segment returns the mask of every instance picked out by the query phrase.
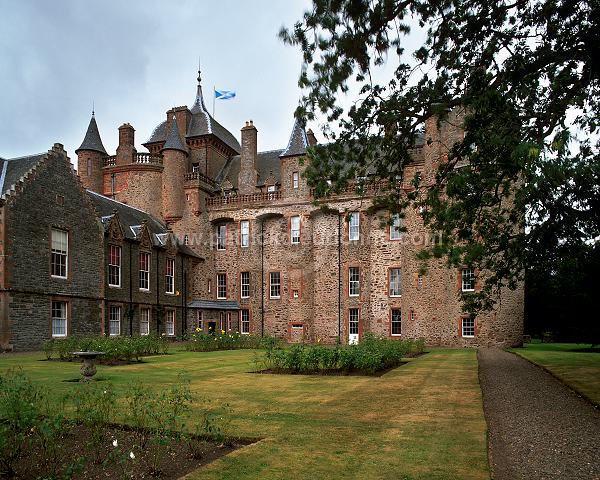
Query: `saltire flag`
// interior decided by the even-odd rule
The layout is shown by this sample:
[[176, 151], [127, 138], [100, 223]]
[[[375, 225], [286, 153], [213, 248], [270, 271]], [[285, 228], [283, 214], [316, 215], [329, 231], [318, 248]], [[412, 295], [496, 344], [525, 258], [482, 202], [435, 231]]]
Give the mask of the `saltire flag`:
[[231, 99], [235, 97], [236, 95], [235, 91], [215, 90], [215, 97], [216, 99], [225, 100]]

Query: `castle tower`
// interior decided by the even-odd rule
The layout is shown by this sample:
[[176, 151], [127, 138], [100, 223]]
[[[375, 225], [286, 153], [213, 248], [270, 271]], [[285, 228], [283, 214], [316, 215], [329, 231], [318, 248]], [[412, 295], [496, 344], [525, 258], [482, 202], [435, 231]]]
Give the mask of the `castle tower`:
[[302, 173], [305, 168], [301, 159], [306, 154], [306, 150], [310, 144], [310, 140], [301, 122], [297, 118], [294, 123], [286, 149], [280, 155], [281, 187], [285, 195], [298, 198], [302, 198], [310, 193], [305, 181], [302, 177]]
[[108, 155], [102, 143], [96, 121], [94, 111], [92, 115], [85, 137], [81, 145], [75, 152], [78, 157], [78, 165], [77, 172], [84, 187], [98, 193], [103, 193], [103, 158]]
[[240, 169], [238, 177], [239, 194], [250, 194], [255, 193], [256, 189], [257, 179], [256, 161], [257, 157], [257, 130], [251, 119], [241, 130], [241, 146]]
[[169, 132], [161, 152], [163, 155], [163, 167], [164, 165], [162, 188], [162, 196], [163, 214], [167, 222], [171, 222], [179, 219], [183, 216], [184, 204], [184, 178], [187, 168], [187, 159], [188, 153], [186, 148], [181, 140], [176, 115], [173, 115]]

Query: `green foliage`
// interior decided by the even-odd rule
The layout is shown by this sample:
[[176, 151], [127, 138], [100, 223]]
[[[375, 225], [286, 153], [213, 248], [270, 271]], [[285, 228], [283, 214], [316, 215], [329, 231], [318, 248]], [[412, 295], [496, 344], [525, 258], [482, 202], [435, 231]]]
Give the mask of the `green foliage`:
[[140, 361], [143, 356], [166, 354], [169, 348], [169, 339], [164, 336], [149, 335], [147, 336], [134, 336], [130, 337], [124, 336], [113, 337], [103, 336], [79, 337], [73, 336], [62, 339], [51, 339], [44, 342], [43, 349], [46, 356], [49, 360], [56, 354], [62, 360], [72, 360], [77, 357], [72, 353], [79, 351], [100, 351], [106, 353], [100, 358], [110, 361]]
[[[492, 308], [502, 287], [519, 288], [526, 268], [543, 259], [558, 258], [552, 269], [570, 257], [563, 245], [582, 246], [600, 237], [600, 147], [598, 129], [600, 122], [600, 69], [595, 59], [600, 30], [597, 1], [471, 1], [415, 0], [341, 1], [313, 0], [313, 5], [292, 28], [280, 31], [280, 38], [302, 50], [303, 60], [299, 82], [305, 93], [296, 115], [303, 120], [318, 120], [324, 126], [325, 143], [308, 149], [307, 181], [321, 201], [345, 191], [376, 192], [373, 210], [385, 209], [398, 214], [409, 208], [419, 208], [425, 224], [442, 239], [420, 259], [445, 256], [452, 267], [468, 265], [487, 274], [481, 292], [462, 297], [467, 312]], [[404, 178], [405, 167], [414, 163], [414, 149], [418, 138], [433, 152], [433, 172], [419, 179]], [[465, 134], [450, 138], [437, 138], [433, 132], [436, 122], [441, 129], [444, 121], [462, 123]], [[353, 87], [358, 91], [345, 108], [342, 103]], [[411, 35], [418, 25], [427, 36]], [[426, 136], [422, 139], [427, 120], [432, 118]], [[576, 305], [576, 297], [568, 298], [569, 305]]]
[[367, 333], [358, 345], [328, 347], [320, 345], [296, 344], [286, 349], [280, 348], [266, 351], [263, 357], [254, 362], [263, 368], [281, 372], [309, 374], [314, 373], [330, 373], [338, 371], [347, 373], [356, 372], [368, 375], [372, 375], [378, 371], [397, 366], [402, 363], [402, 358], [411, 353], [422, 353], [424, 349], [424, 340], [393, 340]]
[[280, 343], [280, 340], [270, 336], [261, 337], [252, 335], [243, 335], [238, 332], [229, 332], [221, 331], [209, 334], [198, 332], [190, 335], [188, 341], [184, 344], [184, 348], [188, 351], [194, 351], [198, 352], [224, 350], [271, 348]]

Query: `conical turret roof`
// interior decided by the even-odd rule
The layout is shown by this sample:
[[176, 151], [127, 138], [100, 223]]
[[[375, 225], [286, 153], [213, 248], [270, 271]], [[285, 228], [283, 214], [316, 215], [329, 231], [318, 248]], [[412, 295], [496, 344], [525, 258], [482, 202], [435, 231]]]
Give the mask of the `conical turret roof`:
[[309, 145], [308, 140], [303, 124], [296, 118], [286, 149], [280, 154], [280, 157], [293, 156], [300, 156], [306, 154], [306, 149]]
[[175, 116], [173, 116], [169, 133], [167, 136], [165, 143], [161, 151], [167, 150], [168, 149], [181, 151], [187, 154], [188, 153], [186, 148], [182, 142], [179, 134]]
[[108, 155], [102, 143], [101, 139], [93, 111], [92, 116], [84, 139], [81, 145], [75, 152], [77, 154], [79, 151], [84, 150], [96, 151], [105, 155]]

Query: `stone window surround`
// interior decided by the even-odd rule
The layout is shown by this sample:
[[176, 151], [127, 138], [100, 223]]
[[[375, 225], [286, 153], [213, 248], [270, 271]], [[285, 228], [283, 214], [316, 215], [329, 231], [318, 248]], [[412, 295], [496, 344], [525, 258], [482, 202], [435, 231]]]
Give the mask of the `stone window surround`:
[[360, 211], [353, 211], [349, 212], [348, 225], [348, 241], [360, 241]]
[[[348, 297], [360, 297], [360, 266], [348, 266], [348, 276], [347, 274], [348, 282]], [[356, 273], [356, 276], [353, 274]]]
[[[389, 266], [387, 272], [388, 270], [388, 280], [387, 284], [388, 286], [387, 293], [389, 297], [394, 298], [398, 298], [402, 297], [402, 272], [400, 266]], [[399, 293], [392, 293], [392, 271], [397, 270], [399, 273]]]
[[[295, 245], [300, 245], [301, 241], [302, 219], [300, 214], [292, 214], [289, 218], [289, 224], [288, 222], [290, 244]], [[297, 226], [297, 230], [295, 230], [293, 225], [294, 219], [297, 219], [298, 224]], [[294, 236], [294, 231], [297, 231], [297, 237]], [[298, 241], [293, 241], [296, 237]]]
[[[249, 309], [243, 309], [241, 310], [240, 311], [240, 334], [245, 335], [246, 335], [250, 334], [251, 324], [251, 310]], [[247, 319], [244, 319], [245, 314], [247, 317]], [[244, 327], [247, 325], [247, 328]]]
[[[55, 279], [68, 279], [69, 275], [69, 271], [70, 263], [68, 258], [68, 254], [70, 249], [70, 245], [71, 237], [69, 230], [67, 229], [55, 227], [51, 227], [49, 236], [50, 242], [50, 246], [49, 244], [51, 254], [50, 257], [50, 276]], [[67, 239], [66, 245], [67, 251], [58, 251], [53, 248], [53, 241], [52, 237], [54, 231], [66, 234]], [[64, 256], [65, 264], [65, 276], [52, 274], [55, 267], [54, 256], [56, 255]]]
[[[122, 304], [109, 304], [109, 336], [121, 336], [122, 311]], [[113, 333], [113, 325], [118, 326], [118, 333]], [[113, 313], [118, 314], [113, 316]]]
[[175, 336], [175, 331], [176, 315], [174, 309], [165, 309], [165, 334], [168, 336]]
[[360, 308], [349, 308], [348, 311], [348, 331], [347, 329], [349, 335], [355, 334], [360, 336]]
[[462, 268], [460, 272], [461, 284], [461, 292], [474, 292], [476, 288], [476, 274], [475, 269], [471, 268]]
[[[147, 307], [140, 306], [139, 313], [140, 311], [140, 317], [139, 328], [141, 336], [145, 336], [149, 335], [150, 331], [151, 315], [151, 309]], [[147, 328], [143, 328], [144, 325]]]
[[175, 294], [175, 259], [171, 257], [167, 257], [165, 260], [165, 293], [170, 295]]
[[[121, 277], [122, 255], [122, 247], [111, 243], [108, 246], [109, 255], [108, 253], [108, 283], [109, 287], [117, 288], [121, 288]], [[116, 276], [118, 283], [111, 283]], [[111, 263], [117, 260], [118, 260], [118, 263]], [[113, 269], [113, 273], [111, 273], [111, 269]], [[117, 251], [118, 253], [118, 259], [117, 256]]]
[[460, 336], [463, 338], [475, 338], [476, 331], [477, 327], [476, 322], [476, 318], [471, 315], [464, 315], [460, 317]]
[[389, 233], [389, 237], [388, 237], [390, 241], [396, 241], [401, 240], [402, 233], [400, 229], [402, 225], [402, 220], [399, 214], [393, 214], [391, 219], [392, 223], [388, 227]]
[[218, 251], [222, 251], [226, 250], [227, 238], [227, 228], [226, 224], [220, 224], [216, 226], [216, 248]]
[[[225, 272], [218, 272], [216, 275], [216, 298], [220, 300], [223, 299], [227, 299], [228, 281], [228, 274]], [[224, 280], [224, 282], [220, 282], [220, 280]], [[220, 295], [223, 291], [224, 295]]]
[[[243, 248], [248, 248], [250, 245], [250, 221], [248, 220], [240, 220], [240, 247]], [[244, 232], [244, 228], [243, 227], [245, 223], [247, 228], [245, 234]]]
[[[281, 297], [281, 272], [279, 271], [270, 271], [269, 274], [269, 297], [270, 299], [279, 300]], [[278, 287], [278, 290], [279, 294], [277, 295], [273, 295], [273, 287]], [[278, 282], [276, 284], [274, 281], [274, 275], [277, 274], [277, 278]]]
[[292, 189], [296, 190], [297, 189], [299, 188], [299, 173], [298, 171], [294, 171], [293, 173], [292, 171]]
[[[67, 297], [62, 297], [52, 297], [50, 303], [50, 322], [49, 326], [50, 332], [50, 336], [53, 338], [63, 338], [69, 336], [71, 327], [69, 319], [71, 318], [71, 302], [69, 302]], [[61, 303], [65, 304], [65, 318], [64, 316], [65, 324], [65, 334], [54, 334], [54, 307], [53, 309], [55, 303]]]
[[[241, 299], [245, 299], [250, 298], [250, 287], [251, 275], [249, 271], [242, 271], [244, 272], [240, 272], [240, 297]], [[245, 284], [244, 279], [245, 274], [247, 274], [247, 281]], [[247, 292], [245, 292], [245, 286], [247, 286]], [[246, 295], [243, 293], [247, 293]]]
[[[138, 280], [139, 290], [143, 292], [150, 292], [151, 264], [151, 253], [144, 250], [139, 251], [138, 259], [139, 273]], [[142, 256], [147, 255], [146, 270], [142, 270]], [[147, 286], [145, 288], [141, 285], [144, 281]]]

